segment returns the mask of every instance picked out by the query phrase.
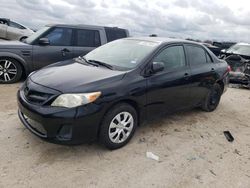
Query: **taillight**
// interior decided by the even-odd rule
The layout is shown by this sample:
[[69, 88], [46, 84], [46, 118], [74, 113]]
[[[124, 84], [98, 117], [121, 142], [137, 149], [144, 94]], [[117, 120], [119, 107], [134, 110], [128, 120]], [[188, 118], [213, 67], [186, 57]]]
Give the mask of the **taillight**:
[[232, 70], [230, 65], [228, 65], [227, 68], [227, 72], [231, 72]]

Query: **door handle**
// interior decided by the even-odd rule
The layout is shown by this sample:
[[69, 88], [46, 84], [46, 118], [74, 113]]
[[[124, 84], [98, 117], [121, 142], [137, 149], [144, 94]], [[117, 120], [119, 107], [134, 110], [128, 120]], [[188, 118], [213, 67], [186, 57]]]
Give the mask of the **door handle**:
[[215, 72], [215, 69], [213, 68], [211, 68], [211, 72]]
[[66, 48], [65, 48], [61, 50], [62, 54], [63, 57], [64, 55], [65, 57], [66, 53], [70, 52], [70, 50]]

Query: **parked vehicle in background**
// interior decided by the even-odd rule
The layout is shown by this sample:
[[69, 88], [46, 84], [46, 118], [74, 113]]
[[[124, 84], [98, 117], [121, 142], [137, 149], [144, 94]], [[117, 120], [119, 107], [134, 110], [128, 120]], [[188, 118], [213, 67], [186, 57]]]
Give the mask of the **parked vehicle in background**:
[[212, 44], [213, 46], [217, 46], [217, 47], [221, 49], [219, 50], [225, 50], [236, 44], [236, 42], [213, 42]]
[[84, 25], [49, 25], [44, 27], [23, 41], [0, 41], [0, 83], [13, 83], [18, 81], [22, 76], [26, 76], [31, 72], [53, 63], [64, 60], [71, 59], [80, 55], [84, 55], [97, 47], [117, 39], [128, 37], [129, 35], [127, 30], [115, 27], [107, 27]]
[[250, 88], [250, 44], [246, 43], [237, 43], [228, 49], [221, 52], [220, 58], [226, 60], [229, 65], [230, 65], [232, 70], [231, 70], [229, 78], [231, 83], [241, 84]]
[[8, 40], [23, 40], [33, 34], [35, 32], [30, 29], [26, 27], [19, 23], [13, 21], [9, 19], [4, 18], [0, 18], [0, 38]]
[[224, 60], [220, 60], [210, 51], [200, 44], [183, 40], [153, 37], [131, 38], [117, 40], [100, 47], [82, 57], [75, 59], [57, 63], [44, 68], [31, 74], [18, 92], [19, 117], [23, 124], [34, 134], [48, 141], [65, 144], [78, 144], [83, 142], [92, 141], [98, 138], [107, 148], [114, 149], [122, 147], [130, 140], [139, 124], [144, 120], [152, 118], [158, 115], [195, 107], [199, 107], [208, 112], [215, 110], [219, 103], [222, 93], [227, 90], [228, 78], [228, 65]]
[[217, 57], [219, 56], [221, 52], [221, 48], [220, 48], [209, 43], [202, 43], [202, 44], [212, 51]]

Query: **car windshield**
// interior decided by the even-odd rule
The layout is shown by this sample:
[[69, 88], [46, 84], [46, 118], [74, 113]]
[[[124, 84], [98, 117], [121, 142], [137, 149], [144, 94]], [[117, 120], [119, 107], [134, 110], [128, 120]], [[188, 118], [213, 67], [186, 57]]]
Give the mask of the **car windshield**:
[[250, 45], [247, 45], [237, 44], [233, 46], [227, 50], [227, 53], [239, 54], [240, 55], [250, 56]]
[[40, 29], [26, 39], [24, 42], [29, 44], [33, 43], [33, 41], [37, 39], [40, 35], [47, 31], [50, 27], [44, 27]]
[[89, 53], [85, 56], [85, 59], [89, 61], [93, 60], [105, 63], [110, 65], [116, 69], [119, 70], [129, 70], [135, 68], [142, 60], [144, 58], [160, 44], [157, 42], [146, 41], [142, 40], [130, 39], [121, 39], [109, 43], [98, 48], [97, 48]]

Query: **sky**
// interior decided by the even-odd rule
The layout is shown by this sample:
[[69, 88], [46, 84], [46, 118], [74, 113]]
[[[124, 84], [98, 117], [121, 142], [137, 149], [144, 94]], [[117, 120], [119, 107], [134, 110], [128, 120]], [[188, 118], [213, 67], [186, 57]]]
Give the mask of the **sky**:
[[115, 26], [128, 29], [132, 36], [146, 36], [152, 34], [156, 34], [163, 37], [190, 38], [206, 40], [245, 42], [250, 42], [250, 0], [0, 0], [0, 17], [9, 18], [29, 27], [37, 29], [47, 24], [54, 23], [79, 24], [110, 26]]

